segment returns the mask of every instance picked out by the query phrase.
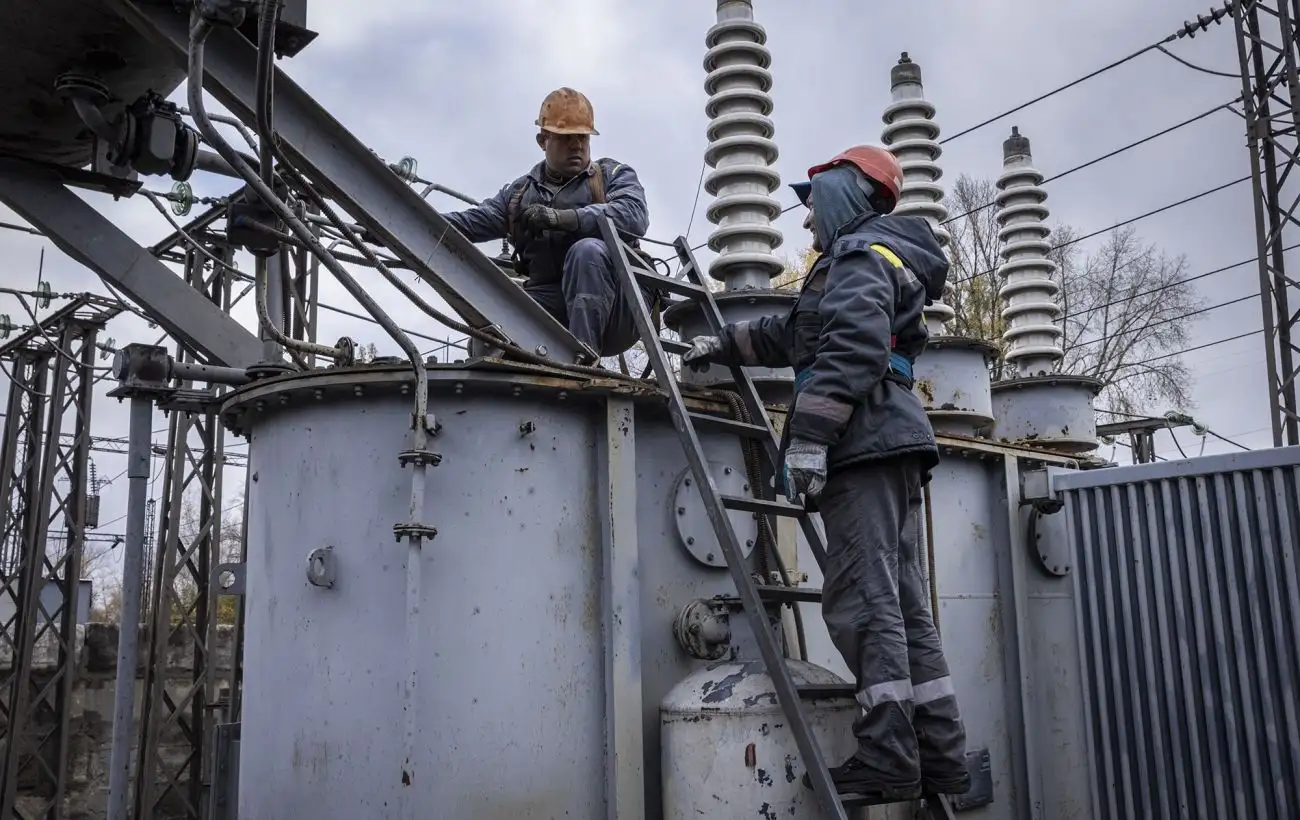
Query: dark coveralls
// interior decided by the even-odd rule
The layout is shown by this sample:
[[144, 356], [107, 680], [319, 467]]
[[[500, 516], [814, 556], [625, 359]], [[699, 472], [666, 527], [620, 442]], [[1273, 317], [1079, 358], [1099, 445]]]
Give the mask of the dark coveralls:
[[[638, 238], [645, 235], [649, 222], [645, 192], [633, 168], [606, 157], [596, 160], [584, 171], [561, 185], [548, 179], [543, 162], [476, 207], [443, 215], [473, 243], [508, 238], [519, 254], [518, 272], [527, 278], [524, 290], [579, 340], [603, 356], [613, 356], [630, 348], [639, 338], [631, 306], [626, 300], [614, 271], [611, 254], [601, 237], [598, 216], [608, 215], [620, 230]], [[547, 231], [538, 236], [526, 236], [519, 217], [528, 206], [539, 203], [560, 210], [577, 210], [579, 227], [578, 232]], [[604, 203], [594, 202], [592, 178], [599, 164], [600, 177], [595, 187], [604, 191]]]
[[864, 215], [844, 227], [812, 269], [790, 314], [728, 325], [719, 336], [723, 348], [713, 361], [796, 369], [795, 401], [783, 433], [783, 453], [791, 437], [827, 444], [827, 483], [816, 503], [825, 524], [828, 551], [822, 610], [831, 638], [853, 672], [863, 714], [855, 723], [859, 757], [871, 782], [887, 789], [913, 787], [924, 773], [923, 786], [959, 780], [965, 774], [965, 735], [947, 666], [924, 589], [919, 562], [919, 516], [923, 484], [939, 458], [932, 427], [911, 386], [911, 363], [925, 348], [928, 334], [921, 315], [925, 303], [942, 292], [949, 265], [927, 222], [917, 217]]

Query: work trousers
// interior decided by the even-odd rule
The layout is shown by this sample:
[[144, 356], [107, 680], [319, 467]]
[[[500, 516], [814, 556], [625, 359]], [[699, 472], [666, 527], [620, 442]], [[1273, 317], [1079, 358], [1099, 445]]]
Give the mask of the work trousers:
[[965, 736], [949, 671], [934, 623], [919, 562], [919, 544], [923, 473], [919, 460], [908, 456], [869, 462], [833, 471], [818, 502], [827, 537], [827, 560], [822, 611], [831, 637], [854, 675], [858, 701], [863, 711], [854, 726], [860, 758], [883, 785], [903, 786], [915, 783], [923, 771], [927, 778], [947, 779], [965, 771]]
[[640, 338], [634, 317], [635, 306], [627, 299], [619, 283], [610, 252], [602, 239], [584, 238], [574, 243], [565, 255], [560, 282], [548, 284], [526, 284], [525, 289], [546, 311], [567, 327], [574, 336], [604, 357], [617, 355], [631, 348]]

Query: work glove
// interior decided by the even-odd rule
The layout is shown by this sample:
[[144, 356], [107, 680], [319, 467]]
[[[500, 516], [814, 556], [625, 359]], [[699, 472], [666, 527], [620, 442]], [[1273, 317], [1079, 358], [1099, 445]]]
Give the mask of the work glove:
[[529, 233], [535, 235], [547, 230], [557, 230], [567, 232], [574, 232], [578, 230], [579, 224], [577, 210], [560, 210], [539, 204], [533, 204], [524, 209], [520, 217], [524, 227]]
[[682, 355], [682, 363], [695, 372], [704, 372], [712, 362], [714, 357], [722, 351], [723, 344], [720, 338], [716, 336], [695, 336], [689, 342], [691, 349]]
[[801, 494], [815, 501], [820, 495], [826, 484], [827, 470], [827, 445], [795, 438], [791, 440], [786, 451], [783, 466], [783, 478], [785, 486], [785, 494], [791, 503], [798, 503]]

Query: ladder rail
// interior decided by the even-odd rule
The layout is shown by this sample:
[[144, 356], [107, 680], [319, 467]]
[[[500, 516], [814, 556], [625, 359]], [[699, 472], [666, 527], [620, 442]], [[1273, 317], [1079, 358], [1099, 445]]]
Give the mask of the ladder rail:
[[[726, 508], [707, 465], [698, 435], [692, 423], [679, 387], [670, 368], [657, 331], [651, 323], [649, 310], [641, 290], [639, 278], [635, 272], [626, 247], [609, 217], [603, 215], [600, 220], [602, 236], [613, 258], [615, 270], [626, 297], [632, 305], [635, 322], [662, 390], [668, 393], [670, 413], [691, 469], [696, 478], [707, 515], [726, 559], [728, 568], [754, 632], [767, 671], [773, 682], [778, 701], [789, 722], [815, 792], [828, 816], [838, 820], [849, 820], [845, 808], [831, 777], [827, 765], [802, 709], [801, 698], [778, 646], [764, 604], [749, 574]], [[706, 285], [696, 301], [714, 324], [722, 319]], [[740, 373], [748, 389], [741, 396], [747, 402], [757, 402], [757, 395], [746, 374]], [[759, 403], [749, 412], [771, 427]], [[698, 268], [691, 271], [698, 281]]]
[[[731, 375], [738, 392], [751, 418], [751, 423], [765, 427], [768, 435], [761, 440], [774, 476], [778, 481], [781, 474], [780, 445], [765, 408], [749, 375], [742, 366], [730, 366]], [[678, 237], [673, 243], [684, 274], [691, 282], [703, 288], [709, 294], [700, 306], [713, 333], [718, 335], [726, 324], [708, 288], [694, 253], [685, 237]], [[804, 515], [798, 519], [801, 530], [819, 567], [824, 571], [827, 559], [825, 535], [810, 515]], [[771, 532], [776, 532], [774, 516], [768, 515], [767, 524]], [[773, 497], [779, 488], [773, 487]]]

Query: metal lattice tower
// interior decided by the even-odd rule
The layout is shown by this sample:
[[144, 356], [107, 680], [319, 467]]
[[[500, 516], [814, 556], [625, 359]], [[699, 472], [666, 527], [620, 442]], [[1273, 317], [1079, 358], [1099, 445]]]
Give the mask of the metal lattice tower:
[[1045, 375], [1058, 370], [1064, 354], [1061, 345], [1063, 330], [1057, 323], [1062, 313], [1058, 300], [1060, 285], [1052, 278], [1058, 266], [1048, 256], [1052, 249], [1049, 239], [1047, 193], [1041, 186], [1044, 176], [1033, 165], [1030, 142], [1013, 127], [1011, 135], [1004, 143], [1004, 171], [997, 181], [996, 207], [1002, 263], [997, 272], [1003, 283], [998, 296], [1005, 306], [1001, 314], [1005, 324], [1002, 338], [1005, 346], [1004, 357], [1012, 378]]
[[1291, 192], [1283, 193], [1283, 181], [1293, 176], [1300, 153], [1300, 33], [1297, 29], [1297, 6], [1286, 0], [1243, 0], [1234, 11], [1252, 179], [1269, 400], [1274, 446], [1300, 445], [1300, 418], [1297, 414], [1297, 359], [1300, 350], [1292, 339], [1299, 317], [1290, 306], [1292, 289], [1298, 286], [1287, 274], [1284, 256], [1296, 225], [1300, 198]]
[[781, 213], [781, 205], [771, 194], [780, 186], [780, 176], [772, 166], [778, 156], [771, 113], [771, 52], [766, 48], [766, 30], [754, 20], [751, 0], [718, 0], [717, 23], [706, 33], [705, 90], [710, 95], [705, 108], [710, 120], [707, 132], [709, 143], [704, 159], [712, 169], [703, 182], [708, 193], [717, 197], [707, 210], [707, 219], [718, 227], [709, 235], [708, 246], [719, 255], [710, 263], [709, 274], [729, 291], [751, 288], [766, 289], [784, 268], [784, 263], [774, 252], [783, 242], [783, 234], [771, 224]]
[[[921, 67], [903, 52], [899, 61], [891, 70], [891, 86], [892, 100], [883, 113], [884, 128], [881, 139], [899, 161], [905, 177], [895, 214], [921, 216], [930, 222], [942, 246], [947, 247], [952, 236], [942, 224], [948, 211], [943, 203], [945, 191], [939, 181], [943, 173], [937, 161], [943, 152], [938, 140], [941, 128], [934, 120], [936, 107], [924, 97]], [[955, 316], [955, 310], [938, 300], [923, 310], [931, 336], [942, 334], [943, 325]]]
[[[215, 413], [172, 413], [170, 423], [159, 530], [150, 581], [153, 606], [140, 726], [140, 762], [137, 770], [136, 803], [138, 817], [152, 817], [169, 807], [168, 814], [198, 820], [203, 817], [205, 762], [210, 752], [208, 710], [216, 698], [215, 663], [211, 653], [216, 633], [216, 607], [210, 581], [220, 556], [223, 492], [224, 436]], [[217, 264], [208, 276], [206, 257], [191, 249], [186, 258], [186, 280], [228, 313], [231, 303], [232, 278]], [[193, 646], [190, 673], [184, 681], [166, 675], [168, 647], [187, 638]], [[181, 361], [196, 361], [193, 351], [178, 343], [175, 357]], [[174, 751], [179, 740], [187, 752], [178, 758]], [[213, 256], [228, 261], [228, 253], [217, 249]], [[192, 390], [191, 383], [181, 382], [180, 390]]]
[[[106, 300], [84, 294], [0, 348], [0, 359], [8, 360], [12, 376], [0, 455], [0, 540], [5, 560], [0, 568], [0, 598], [14, 610], [0, 632], [0, 819], [60, 817], [67, 785], [73, 686], [77, 659], [75, 640], [86, 522], [89, 478], [90, 428], [97, 335], [119, 309]], [[53, 663], [35, 663], [38, 652]], [[20, 774], [24, 782], [23, 797], [19, 799]], [[56, 531], [64, 537], [50, 541]]]

